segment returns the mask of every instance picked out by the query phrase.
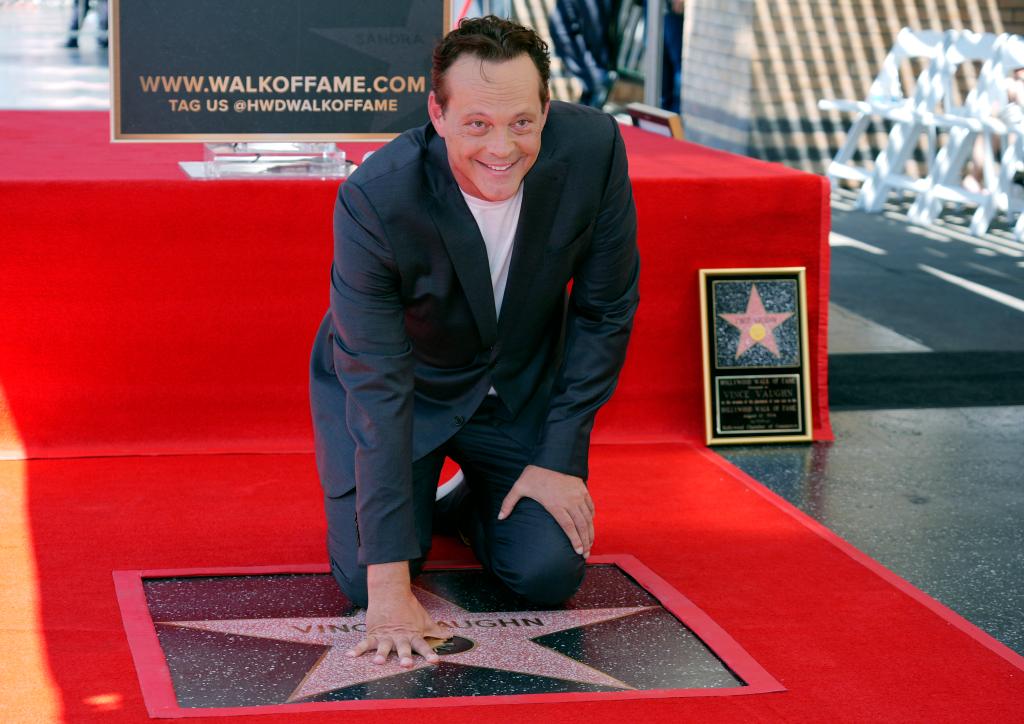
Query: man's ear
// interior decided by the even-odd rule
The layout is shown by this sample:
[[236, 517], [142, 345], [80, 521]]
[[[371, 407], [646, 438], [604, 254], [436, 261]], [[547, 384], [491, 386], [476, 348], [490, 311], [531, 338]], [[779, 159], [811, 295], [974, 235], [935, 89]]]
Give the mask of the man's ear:
[[444, 113], [443, 109], [438, 101], [434, 91], [430, 91], [428, 98], [428, 114], [435, 130], [440, 137], [445, 138], [444, 125]]
[[545, 125], [550, 107], [550, 99], [544, 104], [543, 108], [541, 122], [541, 129]]

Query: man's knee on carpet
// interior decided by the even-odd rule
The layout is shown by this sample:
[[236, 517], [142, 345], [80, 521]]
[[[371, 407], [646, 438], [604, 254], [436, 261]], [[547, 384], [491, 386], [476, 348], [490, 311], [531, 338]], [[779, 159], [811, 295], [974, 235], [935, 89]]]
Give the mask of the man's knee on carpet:
[[503, 552], [493, 552], [491, 559], [491, 570], [510, 590], [537, 605], [559, 605], [575, 594], [582, 582], [585, 571], [585, 560], [574, 552], [566, 539], [565, 544], [543, 549], [534, 549], [529, 554], [509, 549]]
[[480, 504], [475, 510], [473, 532], [474, 551], [482, 564], [515, 593], [539, 605], [559, 605], [569, 598], [578, 590], [585, 572], [585, 561], [573, 548], [564, 530], [541, 504], [530, 498], [519, 499], [510, 517], [502, 521], [497, 520], [497, 511], [501, 500], [490, 499]]

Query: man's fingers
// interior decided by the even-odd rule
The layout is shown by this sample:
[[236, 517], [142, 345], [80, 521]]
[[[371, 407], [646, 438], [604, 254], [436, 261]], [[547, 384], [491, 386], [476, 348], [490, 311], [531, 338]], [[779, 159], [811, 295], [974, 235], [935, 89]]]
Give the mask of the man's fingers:
[[399, 664], [403, 667], [408, 668], [413, 665], [412, 648], [409, 638], [406, 637], [402, 637], [396, 640], [396, 654], [399, 660]]
[[346, 652], [350, 657], [357, 657], [362, 655], [370, 649], [376, 646], [376, 639], [372, 636], [368, 636], [362, 640], [355, 646]]
[[[422, 635], [397, 635], [393, 636], [368, 636], [346, 652], [349, 657], [357, 657], [372, 649], [376, 649], [373, 661], [376, 664], [384, 664], [392, 651], [396, 654], [400, 665], [406, 668], [411, 668], [415, 663], [413, 653], [418, 653], [431, 663], [436, 663], [440, 658]], [[444, 629], [435, 625], [431, 632], [426, 635], [439, 640], [446, 640], [452, 635]]]
[[384, 664], [393, 646], [393, 641], [389, 638], [382, 638], [379, 643], [376, 654], [373, 660], [375, 664]]
[[592, 547], [595, 540], [595, 529], [593, 520], [593, 516], [588, 516], [587, 522], [589, 537], [589, 543], [587, 551], [587, 555], [589, 555], [589, 552]]
[[592, 517], [596, 512], [596, 508], [591, 496], [588, 491], [584, 496], [585, 503], [589, 510]]
[[583, 545], [574, 520], [567, 511], [562, 510], [554, 517], [569, 539], [570, 543], [577, 554], [583, 555], [584, 550]]
[[589, 551], [592, 543], [592, 532], [589, 526], [589, 514], [582, 508], [573, 508], [569, 512], [578, 533], [583, 550], [581, 554], [585, 555]]
[[422, 637], [417, 636], [412, 639], [411, 644], [414, 651], [424, 657], [428, 663], [436, 663], [440, 658], [427, 641]]
[[509, 516], [517, 503], [522, 496], [514, 486], [503, 500], [498, 516], [498, 520], [503, 520]]

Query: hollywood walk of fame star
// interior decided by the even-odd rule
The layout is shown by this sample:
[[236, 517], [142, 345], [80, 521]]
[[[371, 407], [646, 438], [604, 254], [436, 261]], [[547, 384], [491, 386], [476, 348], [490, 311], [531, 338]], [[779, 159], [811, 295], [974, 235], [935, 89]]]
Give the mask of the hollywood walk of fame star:
[[[532, 641], [536, 637], [631, 615], [651, 608], [647, 606], [573, 610], [473, 613], [445, 599], [414, 586], [414, 593], [427, 612], [456, 636], [455, 645], [438, 649], [442, 663], [487, 668], [605, 686], [621, 690], [633, 687], [581, 662]], [[335, 690], [436, 666], [416, 655], [412, 668], [402, 668], [394, 657], [383, 665], [374, 664], [372, 655], [350, 658], [345, 652], [363, 638], [365, 612], [353, 617], [278, 618], [163, 622], [171, 626], [307, 644], [317, 644], [329, 647], [288, 698], [289, 703]]]
[[756, 285], [752, 284], [746, 311], [742, 313], [722, 313], [718, 315], [742, 332], [735, 355], [737, 359], [753, 346], [760, 344], [766, 348], [776, 357], [781, 357], [773, 330], [792, 316], [793, 312], [777, 313], [769, 313], [765, 309]]

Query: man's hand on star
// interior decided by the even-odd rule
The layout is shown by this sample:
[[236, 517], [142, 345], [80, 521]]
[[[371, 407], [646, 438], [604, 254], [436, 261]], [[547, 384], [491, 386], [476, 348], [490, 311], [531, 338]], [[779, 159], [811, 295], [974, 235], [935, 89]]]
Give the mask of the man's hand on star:
[[428, 637], [443, 640], [451, 639], [451, 634], [435, 622], [412, 593], [409, 580], [407, 561], [390, 564], [373, 565], [369, 567], [369, 598], [366, 615], [366, 636], [354, 647], [346, 652], [350, 657], [358, 657], [371, 650], [376, 649], [373, 663], [384, 665], [391, 652], [395, 653], [402, 667], [410, 668], [414, 665], [413, 652], [422, 656], [430, 663], [435, 663], [440, 659], [427, 641]]
[[552, 516], [562, 528], [576, 552], [585, 558], [589, 555], [594, 539], [594, 503], [582, 479], [529, 464], [524, 470], [503, 501], [498, 517], [501, 521], [509, 516], [520, 499], [527, 497], [539, 502]]

